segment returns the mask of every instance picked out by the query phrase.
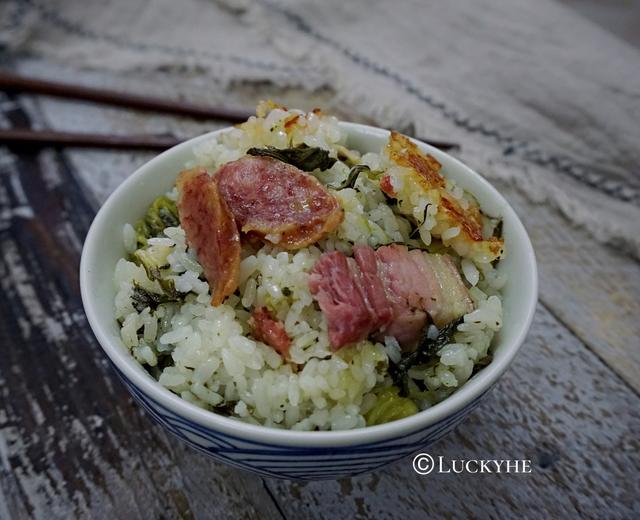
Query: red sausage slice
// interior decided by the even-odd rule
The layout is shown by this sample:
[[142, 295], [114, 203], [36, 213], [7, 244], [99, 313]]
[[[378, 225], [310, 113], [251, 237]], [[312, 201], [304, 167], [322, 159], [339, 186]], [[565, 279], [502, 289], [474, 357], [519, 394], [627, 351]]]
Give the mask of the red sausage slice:
[[213, 306], [218, 306], [235, 291], [238, 285], [241, 247], [238, 229], [227, 204], [220, 194], [216, 183], [202, 167], [184, 171], [178, 176], [176, 184], [179, 192], [178, 207], [180, 222], [185, 232], [188, 242], [195, 250], [211, 289]]
[[255, 233], [285, 249], [298, 249], [314, 243], [339, 225], [343, 217], [343, 212], [336, 198], [316, 179], [293, 166], [270, 158], [247, 156], [224, 165], [214, 174], [220, 193], [227, 203], [241, 231], [245, 233]]

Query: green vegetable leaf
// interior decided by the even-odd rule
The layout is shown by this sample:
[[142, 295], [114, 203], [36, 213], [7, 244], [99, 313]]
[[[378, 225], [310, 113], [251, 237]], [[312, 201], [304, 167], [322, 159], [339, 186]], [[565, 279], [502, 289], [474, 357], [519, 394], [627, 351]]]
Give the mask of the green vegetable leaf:
[[247, 151], [248, 155], [269, 157], [292, 165], [306, 172], [310, 172], [317, 169], [324, 170], [330, 169], [337, 160], [329, 156], [329, 151], [321, 148], [312, 147], [302, 144], [295, 148], [279, 149], [274, 147], [268, 146], [264, 148], [252, 148]]
[[350, 188], [354, 187], [356, 181], [360, 173], [369, 173], [371, 170], [367, 165], [359, 164], [352, 167], [347, 178], [343, 184], [339, 189], [350, 187]]
[[164, 195], [156, 199], [149, 207], [143, 219], [137, 221], [134, 227], [137, 237], [138, 245], [143, 246], [147, 244], [147, 239], [161, 235], [166, 227], [174, 227], [180, 225], [176, 203]]
[[412, 366], [434, 362], [436, 353], [449, 342], [458, 325], [463, 321], [462, 317], [453, 321], [439, 329], [437, 337], [433, 339], [429, 337], [428, 330], [430, 325], [427, 325], [423, 331], [422, 336], [415, 351], [408, 354], [404, 354], [398, 364], [390, 363], [389, 368], [389, 372], [395, 384], [399, 386], [401, 390], [399, 395], [404, 396], [408, 395], [408, 371]]
[[320, 181], [328, 187], [337, 190], [348, 188], [353, 188], [361, 172], [362, 173], [370, 173], [370, 169], [368, 166], [359, 164], [352, 167], [346, 176], [340, 180], [336, 179], [327, 180], [323, 172], [313, 174], [320, 180]]
[[232, 416], [234, 412], [235, 404], [230, 402], [223, 402], [213, 407], [213, 411], [219, 415], [228, 416]]
[[[501, 218], [498, 223], [496, 225], [493, 232], [492, 236], [498, 239], [502, 239], [503, 237], [503, 226], [504, 222]], [[501, 255], [497, 258], [492, 261], [491, 264], [494, 268], [498, 265], [500, 260], [500, 256], [502, 256], [503, 252], [501, 249], [500, 254]]]
[[418, 224], [416, 223], [411, 232], [409, 235], [409, 238], [412, 239], [419, 237], [419, 229], [422, 224], [426, 221], [428, 209], [431, 205], [431, 203], [427, 203], [425, 206], [422, 221]]
[[496, 225], [493, 232], [493, 236], [499, 239], [503, 238], [503, 223], [504, 223], [503, 219], [500, 219], [498, 223]]
[[492, 353], [488, 353], [488, 354], [476, 362], [473, 367], [472, 376], [476, 374], [479, 371], [486, 366], [490, 364], [493, 359]]
[[150, 307], [153, 312], [160, 304], [176, 301], [178, 301], [178, 299], [172, 295], [150, 291], [145, 289], [135, 282], [134, 283], [131, 299], [132, 299], [133, 305], [137, 312], [142, 312], [146, 307]]
[[151, 237], [151, 232], [144, 219], [142, 219], [135, 222], [134, 229], [136, 233], [137, 244], [140, 248], [147, 244], [147, 239]]
[[400, 396], [399, 388], [393, 386], [385, 388], [378, 393], [376, 402], [372, 409], [367, 412], [365, 419], [368, 426], [376, 425], [386, 423], [412, 415], [418, 412], [418, 407], [410, 398]]
[[145, 248], [141, 248], [135, 251], [131, 256], [134, 263], [143, 267], [151, 280], [157, 280], [165, 293], [169, 297], [174, 301], [180, 296], [175, 287], [174, 280], [165, 277], [171, 272], [167, 258], [174, 248], [170, 246], [154, 245], [150, 245]]
[[150, 245], [145, 248], [140, 248], [131, 255], [132, 260], [138, 265], [142, 266], [145, 270], [150, 279], [160, 279], [163, 270], [169, 268], [168, 256], [173, 250], [173, 246], [155, 245]]

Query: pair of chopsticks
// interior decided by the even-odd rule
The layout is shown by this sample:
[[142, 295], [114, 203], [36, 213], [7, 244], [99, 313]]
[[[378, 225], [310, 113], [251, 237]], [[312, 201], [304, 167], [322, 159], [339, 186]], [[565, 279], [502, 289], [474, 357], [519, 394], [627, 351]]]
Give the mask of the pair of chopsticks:
[[[5, 92], [38, 94], [71, 99], [81, 100], [134, 109], [186, 116], [198, 119], [221, 120], [236, 123], [244, 121], [251, 115], [247, 112], [224, 108], [196, 104], [184, 101], [162, 99], [98, 88], [87, 87], [21, 76], [0, 70], [0, 90]], [[167, 149], [182, 141], [174, 136], [149, 134], [137, 135], [119, 135], [66, 132], [51, 130], [9, 129], [0, 129], [0, 144], [28, 145], [33, 146], [67, 146], [130, 149]]]
[[[21, 76], [5, 71], [0, 71], [0, 90], [5, 92], [38, 94], [93, 102], [145, 111], [150, 111], [185, 116], [199, 119], [227, 121], [233, 123], [245, 122], [251, 114], [240, 110], [196, 104], [185, 101], [164, 99], [144, 96], [105, 89], [87, 87]], [[138, 135], [117, 135], [64, 132], [52, 130], [12, 129], [0, 129], [0, 145], [5, 144], [40, 147], [60, 147], [65, 146], [128, 149], [147, 149], [164, 150], [177, 144], [183, 140], [173, 136], [148, 134]], [[456, 143], [428, 140], [422, 140], [443, 150], [459, 147]]]

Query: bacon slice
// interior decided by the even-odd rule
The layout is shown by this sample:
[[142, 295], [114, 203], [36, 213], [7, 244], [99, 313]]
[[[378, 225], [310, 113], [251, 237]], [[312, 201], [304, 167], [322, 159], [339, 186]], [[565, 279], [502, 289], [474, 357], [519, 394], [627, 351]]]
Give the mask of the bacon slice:
[[473, 310], [472, 301], [452, 259], [447, 255], [432, 255], [419, 250], [409, 251], [405, 245], [381, 246], [377, 251], [365, 245], [354, 246], [354, 260], [337, 251], [324, 253], [316, 263], [309, 278], [309, 287], [327, 320], [329, 338], [332, 347], [335, 351], [346, 344], [366, 339], [372, 332], [377, 340], [392, 335], [406, 351], [414, 348], [430, 317], [436, 325], [440, 327]]
[[293, 166], [270, 158], [248, 156], [226, 164], [219, 169], [214, 176], [222, 196], [227, 203], [238, 225], [243, 233], [255, 233], [287, 250], [298, 249], [316, 242], [326, 234], [334, 230], [342, 221], [343, 211], [335, 197], [316, 179]]
[[308, 280], [310, 291], [315, 297], [322, 311], [327, 319], [330, 344], [335, 351], [346, 344], [351, 343], [365, 339], [371, 330], [371, 316], [361, 290], [345, 255], [337, 250], [323, 254], [314, 266]]
[[425, 273], [430, 273], [430, 283], [436, 283], [432, 293], [437, 296], [431, 305], [427, 309], [437, 327], [441, 327], [473, 310], [473, 304], [468, 291], [450, 255], [426, 254], [419, 251], [411, 251], [410, 255], [416, 253], [413, 260], [426, 266]]
[[385, 287], [387, 296], [393, 310], [393, 319], [385, 331], [379, 336], [393, 336], [403, 347], [411, 345], [417, 339], [427, 323], [427, 314], [425, 310], [425, 305], [432, 297], [430, 286], [409, 255], [408, 249], [404, 246], [396, 245], [380, 247], [376, 252], [382, 281]]
[[291, 346], [291, 340], [287, 334], [283, 322], [274, 318], [266, 307], [262, 306], [254, 309], [248, 323], [253, 328], [253, 336], [258, 340], [272, 347], [284, 358], [288, 358], [289, 350]]
[[383, 280], [389, 289], [387, 295], [394, 304], [394, 319], [383, 335], [394, 335], [401, 345], [409, 345], [423, 328], [428, 314], [435, 325], [439, 328], [473, 310], [473, 305], [466, 287], [450, 255], [429, 254], [419, 250], [408, 251], [406, 246], [395, 244], [381, 247], [376, 251], [376, 255], [382, 265]]
[[188, 242], [195, 250], [211, 289], [212, 298], [211, 302], [213, 306], [219, 306], [227, 296], [232, 295], [238, 286], [239, 278], [240, 254], [241, 250], [239, 232], [227, 204], [220, 194], [217, 185], [205, 169], [196, 168], [184, 171], [178, 176], [176, 184], [179, 192], [178, 207], [180, 222], [185, 232]]
[[387, 297], [384, 285], [381, 279], [381, 274], [375, 252], [371, 247], [363, 245], [355, 245], [353, 249], [354, 254], [354, 258], [359, 268], [357, 275], [370, 311], [372, 321], [371, 326], [371, 330], [384, 329], [393, 317], [393, 308]]

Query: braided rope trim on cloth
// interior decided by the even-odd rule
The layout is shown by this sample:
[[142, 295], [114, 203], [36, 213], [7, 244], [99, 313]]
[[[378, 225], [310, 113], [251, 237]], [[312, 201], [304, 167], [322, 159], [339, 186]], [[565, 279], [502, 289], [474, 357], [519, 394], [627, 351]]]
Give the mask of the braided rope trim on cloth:
[[529, 141], [521, 140], [487, 124], [473, 120], [459, 111], [438, 100], [398, 73], [327, 37], [317, 30], [301, 16], [268, 0], [259, 0], [262, 4], [279, 13], [293, 26], [299, 31], [321, 43], [331, 47], [350, 60], [354, 64], [392, 81], [413, 97], [441, 113], [446, 119], [468, 132], [480, 134], [495, 141], [499, 145], [504, 146], [503, 156], [516, 155], [529, 162], [545, 168], [551, 168], [618, 200], [640, 205], [640, 191], [620, 181], [606, 180], [603, 175], [596, 172], [589, 172], [582, 166], [569, 157], [548, 153]]
[[[567, 156], [548, 153], [530, 141], [521, 140], [489, 124], [473, 120], [456, 109], [437, 99], [398, 73], [327, 37], [314, 28], [299, 15], [268, 0], [259, 0], [262, 4], [279, 13], [299, 31], [321, 43], [332, 47], [356, 65], [392, 81], [416, 99], [436, 110], [455, 125], [470, 133], [476, 133], [492, 140], [504, 148], [502, 152], [504, 156], [514, 155], [539, 166], [552, 169], [618, 200], [640, 205], [640, 190], [618, 180], [606, 180], [603, 175], [586, 169]], [[7, 25], [19, 26], [24, 19], [28, 6], [35, 9], [42, 15], [42, 20], [78, 37], [102, 41], [127, 50], [139, 52], [160, 52], [179, 57], [198, 55], [210, 60], [231, 63], [270, 72], [276, 72], [288, 75], [317, 75], [317, 70], [313, 67], [298, 66], [293, 67], [272, 62], [254, 60], [243, 56], [165, 44], [142, 43], [114, 36], [108, 33], [99, 33], [86, 29], [76, 22], [64, 18], [57, 12], [35, 0], [17, 0], [18, 7], [12, 15]]]
[[[407, 116], [401, 123], [420, 124], [413, 112], [421, 105], [428, 108], [452, 126], [496, 144], [501, 148], [491, 151], [478, 142], [471, 161], [479, 167], [483, 153], [493, 167], [488, 167], [486, 173], [489, 178], [510, 183], [525, 195], [534, 204], [550, 203], [574, 225], [583, 227], [600, 242], [610, 244], [640, 258], [640, 239], [633, 231], [631, 224], [640, 218], [640, 190], [632, 184], [621, 180], [607, 179], [606, 175], [589, 169], [568, 156], [547, 151], [533, 141], [519, 138], [493, 124], [472, 119], [450, 104], [438, 99], [407, 77], [315, 29], [304, 17], [270, 0], [261, 0], [245, 12], [255, 16], [243, 17], [243, 23], [250, 24], [251, 29], [271, 34], [275, 23], [289, 33], [298, 34], [317, 47], [318, 58], [299, 64], [289, 55], [290, 65], [285, 61], [248, 58], [250, 51], [242, 56], [187, 46], [170, 45], [163, 42], [147, 43], [101, 31], [88, 29], [40, 0], [11, 0], [7, 5], [14, 7], [5, 16], [14, 31], [33, 23], [34, 14], [38, 21], [72, 37], [106, 45], [125, 53], [136, 62], [135, 56], [148, 57], [149, 61], [164, 55], [183, 62], [198, 63], [222, 84], [230, 85], [230, 78], [236, 81], [267, 80], [279, 87], [295, 86], [310, 90], [321, 87], [331, 87], [338, 101], [347, 103], [353, 110], [370, 117], [380, 125], [389, 127], [396, 126], [394, 120], [403, 109]], [[403, 106], [380, 103], [357, 81], [362, 75], [341, 72], [335, 61], [336, 54], [348, 64], [368, 74], [371, 80], [377, 78], [407, 94]], [[584, 186], [585, 190], [576, 191], [571, 182]], [[557, 179], [550, 176], [552, 172], [561, 173]], [[558, 184], [563, 177], [563, 188], [558, 190]], [[526, 164], [532, 165], [532, 172], [528, 171]], [[22, 29], [28, 35], [29, 27]]]
[[[145, 43], [104, 32], [97, 32], [86, 28], [76, 21], [66, 18], [59, 12], [49, 7], [46, 3], [35, 0], [12, 0], [8, 7], [13, 7], [5, 23], [0, 26], [18, 32], [25, 23], [30, 12], [38, 13], [40, 22], [47, 23], [58, 30], [75, 37], [104, 43], [128, 51], [141, 54], [150, 53], [161, 53], [181, 59], [199, 57], [206, 61], [242, 67], [247, 70], [255, 70], [263, 72], [277, 84], [296, 85], [301, 85], [306, 88], [317, 88], [326, 85], [326, 79], [313, 67], [297, 66], [291, 66], [280, 63], [253, 59], [243, 56], [183, 46], [155, 43]], [[0, 49], [7, 44], [0, 39]]]

